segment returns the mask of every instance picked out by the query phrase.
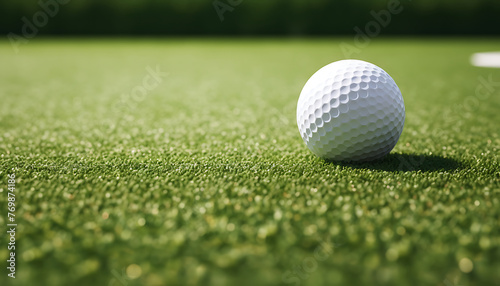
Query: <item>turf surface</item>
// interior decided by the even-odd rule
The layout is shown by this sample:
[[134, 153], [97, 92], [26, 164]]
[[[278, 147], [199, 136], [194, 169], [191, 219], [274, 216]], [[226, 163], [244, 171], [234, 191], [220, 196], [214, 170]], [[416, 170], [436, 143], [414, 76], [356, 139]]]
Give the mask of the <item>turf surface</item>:
[[[316, 159], [300, 139], [295, 121], [295, 108], [299, 93], [309, 76], [325, 64], [344, 58], [340, 43], [353, 44], [353, 39], [319, 40], [57, 40], [35, 38], [15, 54], [7, 41], [0, 42], [0, 223], [7, 228], [7, 174], [16, 174], [17, 270], [15, 281], [2, 272], [0, 284], [27, 285], [278, 285], [497, 285], [500, 280], [500, 205], [499, 146], [500, 70], [471, 67], [468, 58], [473, 52], [496, 50], [500, 40], [484, 39], [377, 39], [351, 56], [375, 63], [392, 75], [402, 91], [406, 107], [406, 123], [398, 145], [384, 161], [361, 164], [337, 164]], [[2, 230], [1, 262], [8, 258], [6, 230]], [[157, 81], [147, 75], [158, 68]]]

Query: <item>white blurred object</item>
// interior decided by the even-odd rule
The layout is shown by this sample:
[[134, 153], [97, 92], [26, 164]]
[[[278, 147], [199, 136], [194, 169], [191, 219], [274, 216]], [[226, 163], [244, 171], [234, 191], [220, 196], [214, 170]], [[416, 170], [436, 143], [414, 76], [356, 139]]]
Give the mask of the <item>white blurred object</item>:
[[500, 52], [486, 52], [484, 53], [476, 53], [472, 55], [471, 60], [471, 64], [478, 67], [485, 67], [500, 68]]

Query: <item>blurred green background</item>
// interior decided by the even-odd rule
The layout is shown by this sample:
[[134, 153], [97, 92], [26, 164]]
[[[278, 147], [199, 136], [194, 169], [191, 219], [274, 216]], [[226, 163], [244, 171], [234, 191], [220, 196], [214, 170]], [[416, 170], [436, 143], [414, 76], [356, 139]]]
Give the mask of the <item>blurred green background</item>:
[[[16, 280], [0, 274], [0, 285], [120, 285], [124, 286], [203, 285], [341, 285], [400, 286], [429, 285], [452, 286], [498, 285], [500, 278], [500, 185], [499, 174], [500, 70], [474, 67], [468, 62], [472, 53], [497, 50], [500, 45], [500, 0], [373, 0], [369, 1], [285, 0], [0, 0], [0, 91], [0, 211], [0, 225], [6, 226], [7, 171], [16, 170], [18, 239]], [[317, 158], [303, 145], [295, 121], [295, 108], [300, 91], [310, 75], [328, 62], [353, 57], [378, 64], [394, 77], [403, 94], [406, 107], [405, 129], [395, 149], [386, 161], [358, 166], [329, 163]], [[142, 86], [150, 68], [161, 70], [166, 76], [156, 88], [140, 99], [131, 93]], [[304, 265], [323, 244], [334, 250], [303, 278]], [[9, 254], [5, 228], [0, 235], [0, 261], [6, 261]], [[357, 29], [383, 37], [360, 40]], [[487, 96], [477, 93], [491, 80]]]
[[[187, 1], [181, 0], [39, 0], [0, 0], [0, 31], [5, 34], [10, 32], [21, 33], [24, 24], [23, 17], [30, 21], [38, 21], [33, 18], [38, 11], [43, 10], [42, 6], [50, 7], [57, 3], [58, 10], [40, 30], [39, 34], [60, 35], [108, 35], [112, 34], [121, 35], [299, 35], [336, 35], [353, 33], [353, 27], [367, 23], [373, 19], [372, 11], [377, 12], [387, 7], [391, 1], [383, 0], [362, 0], [342, 1], [320, 0], [191, 0]], [[500, 0], [443, 0], [439, 1], [429, 0], [400, 0], [402, 12], [392, 16], [391, 24], [383, 29], [383, 34], [440, 35], [469, 35], [473, 34], [500, 35]], [[39, 21], [44, 19], [40, 16]]]

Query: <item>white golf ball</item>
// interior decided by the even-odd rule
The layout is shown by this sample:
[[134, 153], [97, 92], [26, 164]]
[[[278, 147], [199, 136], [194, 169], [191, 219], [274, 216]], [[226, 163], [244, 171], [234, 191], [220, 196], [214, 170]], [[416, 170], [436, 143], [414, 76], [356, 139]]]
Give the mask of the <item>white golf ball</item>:
[[402, 95], [394, 80], [381, 68], [368, 62], [357, 60], [341, 60], [330, 64], [317, 71], [306, 83], [299, 97], [297, 108], [297, 123], [300, 134], [308, 148], [319, 157], [330, 160], [341, 161], [368, 161], [381, 158], [389, 153], [395, 146], [402, 132], [405, 118], [405, 109]]

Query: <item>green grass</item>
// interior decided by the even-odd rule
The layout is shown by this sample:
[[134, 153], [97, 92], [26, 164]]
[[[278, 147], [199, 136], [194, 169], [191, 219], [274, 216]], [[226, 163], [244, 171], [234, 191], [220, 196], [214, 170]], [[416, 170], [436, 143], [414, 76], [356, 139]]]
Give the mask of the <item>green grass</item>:
[[[353, 57], [373, 62], [391, 74], [402, 91], [406, 107], [406, 125], [397, 146], [384, 161], [361, 164], [337, 164], [317, 159], [302, 142], [295, 123], [296, 102], [302, 86], [317, 69], [343, 57], [339, 44], [343, 41], [352, 44], [352, 39], [320, 40], [56, 40], [34, 38], [15, 54], [7, 41], [0, 42], [0, 201], [2, 233], [0, 260], [7, 260], [7, 174], [16, 173], [16, 201], [18, 278], [8, 279], [5, 267], [0, 280], [15, 285], [280, 285], [497, 285], [500, 281], [500, 178], [499, 174], [500, 70], [470, 67], [469, 57], [473, 52], [499, 49], [500, 39], [376, 39]], [[157, 87], [138, 100], [125, 96], [141, 85], [149, 66], [168, 74]], [[491, 77], [497, 83], [488, 94], [476, 93], [482, 79]]]

